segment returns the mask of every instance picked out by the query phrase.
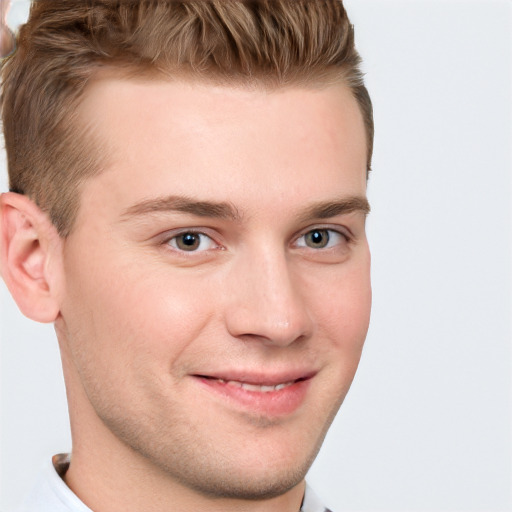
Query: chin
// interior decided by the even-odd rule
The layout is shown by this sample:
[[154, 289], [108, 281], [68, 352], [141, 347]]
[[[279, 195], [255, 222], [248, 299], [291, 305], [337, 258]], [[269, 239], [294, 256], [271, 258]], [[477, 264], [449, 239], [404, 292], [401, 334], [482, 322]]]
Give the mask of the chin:
[[260, 466], [252, 471], [246, 470], [243, 474], [239, 473], [235, 475], [231, 472], [210, 473], [204, 476], [199, 483], [195, 477], [193, 481], [186, 481], [182, 478], [180, 483], [209, 498], [226, 499], [233, 499], [253, 501], [266, 500], [278, 497], [288, 492], [302, 482], [312, 462], [308, 462], [301, 467], [291, 467], [283, 468], [279, 471]]
[[[290, 444], [283, 442], [280, 447], [269, 445], [250, 450], [233, 453], [220, 452], [212, 448], [209, 454], [203, 453], [202, 458], [196, 452], [193, 461], [182, 458], [164, 462], [162, 469], [172, 478], [176, 480], [182, 485], [198, 493], [210, 498], [236, 499], [253, 501], [270, 499], [283, 495], [301, 483], [314, 460], [321, 445], [322, 438], [315, 443], [295, 442]], [[245, 446], [251, 443], [250, 436]]]

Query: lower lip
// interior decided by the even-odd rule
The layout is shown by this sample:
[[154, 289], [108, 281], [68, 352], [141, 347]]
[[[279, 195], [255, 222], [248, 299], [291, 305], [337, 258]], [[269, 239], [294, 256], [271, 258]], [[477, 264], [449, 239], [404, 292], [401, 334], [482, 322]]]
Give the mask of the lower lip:
[[304, 402], [310, 382], [310, 379], [299, 381], [282, 389], [268, 392], [251, 391], [213, 379], [199, 377], [195, 377], [198, 381], [210, 390], [245, 409], [259, 414], [263, 414], [269, 416], [284, 416], [293, 413]]

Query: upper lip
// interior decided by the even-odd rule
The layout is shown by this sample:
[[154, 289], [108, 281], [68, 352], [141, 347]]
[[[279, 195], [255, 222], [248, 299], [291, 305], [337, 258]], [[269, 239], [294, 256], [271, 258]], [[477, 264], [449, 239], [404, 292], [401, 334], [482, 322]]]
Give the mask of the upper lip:
[[199, 372], [192, 375], [198, 377], [228, 381], [235, 381], [253, 385], [268, 386], [275, 386], [280, 384], [311, 379], [316, 375], [317, 371], [313, 370], [290, 370], [270, 373], [262, 372], [246, 371], [235, 370], [231, 371], [205, 372]]

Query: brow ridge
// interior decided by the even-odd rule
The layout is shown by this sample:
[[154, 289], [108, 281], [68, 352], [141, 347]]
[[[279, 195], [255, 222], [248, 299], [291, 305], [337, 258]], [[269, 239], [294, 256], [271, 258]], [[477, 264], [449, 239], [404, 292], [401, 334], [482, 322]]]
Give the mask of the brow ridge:
[[169, 196], [161, 198], [148, 199], [131, 206], [123, 212], [122, 217], [125, 218], [147, 214], [172, 211], [190, 214], [200, 217], [206, 217], [235, 220], [237, 221], [241, 219], [241, 214], [235, 206], [228, 202], [218, 202], [197, 200], [184, 196]]
[[301, 213], [300, 218], [305, 221], [312, 219], [326, 219], [340, 215], [352, 213], [357, 211], [362, 212], [365, 216], [369, 214], [371, 209], [368, 200], [362, 196], [353, 196], [344, 198], [331, 201], [321, 202], [309, 206], [305, 211]]
[[[128, 208], [123, 212], [122, 217], [127, 218], [135, 217], [153, 213], [166, 212], [172, 211], [194, 215], [200, 217], [205, 217], [225, 219], [240, 221], [242, 216], [237, 207], [228, 202], [220, 202], [197, 200], [184, 196], [170, 196], [144, 200]], [[324, 201], [313, 204], [300, 214], [300, 220], [307, 221], [313, 219], [325, 219], [358, 211], [366, 215], [370, 212], [370, 206], [368, 200], [361, 196], [352, 196], [345, 198], [328, 201]]]

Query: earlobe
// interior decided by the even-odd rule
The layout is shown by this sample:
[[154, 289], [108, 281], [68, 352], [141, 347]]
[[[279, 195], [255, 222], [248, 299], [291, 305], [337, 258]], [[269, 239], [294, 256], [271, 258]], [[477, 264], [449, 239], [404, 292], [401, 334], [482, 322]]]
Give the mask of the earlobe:
[[22, 313], [33, 320], [41, 322], [53, 322], [59, 314], [58, 281], [56, 274], [60, 259], [60, 237], [45, 213], [40, 210], [32, 201], [23, 195], [12, 193], [5, 193], [0, 196], [0, 272], [8, 288]]

